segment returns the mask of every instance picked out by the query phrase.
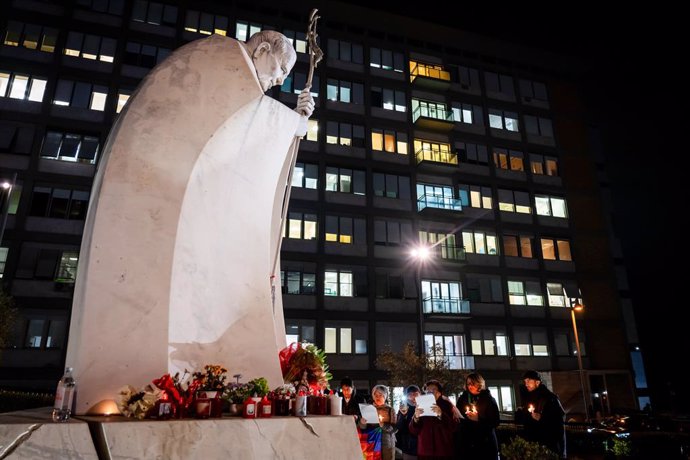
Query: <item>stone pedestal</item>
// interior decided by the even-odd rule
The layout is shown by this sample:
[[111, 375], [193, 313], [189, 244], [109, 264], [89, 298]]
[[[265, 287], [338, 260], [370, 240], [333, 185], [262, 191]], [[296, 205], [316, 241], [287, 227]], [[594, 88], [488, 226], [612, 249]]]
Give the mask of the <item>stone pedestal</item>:
[[4, 456], [13, 443], [18, 445], [8, 459], [66, 458], [95, 459], [102, 458], [125, 459], [151, 459], [156, 458], [173, 459], [216, 458], [245, 460], [284, 459], [304, 460], [312, 459], [319, 460], [360, 459], [362, 455], [354, 423], [351, 416], [276, 417], [261, 419], [246, 419], [235, 417], [200, 420], [141, 421], [118, 416], [80, 416], [65, 423], [53, 423], [50, 418], [50, 412], [48, 408], [35, 411], [26, 411], [0, 415], [0, 458]]
[[73, 419], [64, 423], [52, 423], [50, 409], [46, 408], [0, 414], [0, 458], [6, 458], [14, 460], [57, 459], [72, 459], [99, 460], [86, 422]]

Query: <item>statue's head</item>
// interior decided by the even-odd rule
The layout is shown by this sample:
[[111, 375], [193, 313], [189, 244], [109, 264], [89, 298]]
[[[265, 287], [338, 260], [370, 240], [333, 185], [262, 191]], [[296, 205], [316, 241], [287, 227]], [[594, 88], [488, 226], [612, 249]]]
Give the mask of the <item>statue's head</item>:
[[247, 41], [246, 45], [253, 62], [262, 90], [266, 91], [270, 88], [276, 85], [281, 85], [290, 72], [296, 61], [296, 53], [290, 41], [282, 34], [278, 32], [269, 30], [259, 32], [255, 34]]

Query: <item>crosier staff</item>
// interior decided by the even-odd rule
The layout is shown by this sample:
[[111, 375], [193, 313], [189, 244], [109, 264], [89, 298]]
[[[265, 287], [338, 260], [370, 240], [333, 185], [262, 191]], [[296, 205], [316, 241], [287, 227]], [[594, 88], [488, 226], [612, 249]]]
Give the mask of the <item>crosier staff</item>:
[[313, 9], [310, 15], [310, 22], [307, 33], [307, 40], [309, 45], [310, 61], [310, 67], [308, 77], [306, 83], [305, 88], [311, 89], [314, 70], [323, 57], [323, 53], [318, 45], [317, 40], [318, 35], [316, 32], [317, 21], [321, 17], [317, 15], [318, 9]]
[[[318, 9], [314, 8], [311, 12], [309, 18], [309, 23], [307, 31], [307, 41], [309, 46], [310, 64], [308, 76], [304, 90], [311, 90], [314, 71], [318, 64], [323, 58], [324, 54], [318, 45], [317, 40], [318, 35], [316, 31], [317, 21], [321, 17], [317, 15]], [[282, 235], [286, 219], [289, 202], [293, 174], [298, 152], [301, 137], [296, 137], [293, 142], [290, 168], [288, 174], [281, 215], [281, 235]], [[275, 314], [275, 273], [279, 259], [280, 251], [282, 243], [282, 236], [277, 247], [270, 278], [271, 284], [271, 293], [273, 312]]]

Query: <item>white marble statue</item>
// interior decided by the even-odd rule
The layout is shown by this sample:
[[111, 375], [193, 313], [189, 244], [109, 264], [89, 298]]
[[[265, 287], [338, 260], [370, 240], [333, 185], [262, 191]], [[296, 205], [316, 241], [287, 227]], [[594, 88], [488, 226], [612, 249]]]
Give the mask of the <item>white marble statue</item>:
[[255, 34], [246, 45], [230, 38], [214, 35], [179, 48], [147, 76], [120, 115], [105, 146], [94, 185], [81, 248], [67, 352], [66, 365], [72, 367], [79, 387], [76, 413], [103, 413], [101, 401], [112, 399], [123, 384], [140, 387], [167, 372], [201, 369], [205, 364], [221, 364], [248, 379], [264, 375], [272, 386], [283, 383], [277, 353], [286, 344], [280, 291], [272, 306], [270, 276], [280, 272], [273, 264], [281, 242], [281, 212], [297, 138], [306, 132], [306, 119], [313, 112], [314, 102], [307, 88], [299, 96], [296, 111], [263, 94], [268, 89], [283, 82], [297, 58], [288, 39], [274, 31]]

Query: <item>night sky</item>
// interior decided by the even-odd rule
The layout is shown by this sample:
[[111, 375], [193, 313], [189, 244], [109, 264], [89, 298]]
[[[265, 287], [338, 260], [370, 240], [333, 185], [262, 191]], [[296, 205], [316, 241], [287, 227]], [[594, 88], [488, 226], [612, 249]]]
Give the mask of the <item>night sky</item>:
[[[424, 0], [425, 10], [400, 11], [377, 5], [373, 7], [576, 57], [590, 64], [587, 81], [592, 106], [599, 119], [607, 161], [606, 167], [614, 197], [614, 226], [622, 243], [654, 407], [658, 410], [690, 413], [690, 378], [683, 376], [690, 352], [690, 341], [685, 323], [687, 296], [683, 289], [689, 282], [670, 266], [688, 261], [688, 251], [678, 223], [687, 204], [682, 203], [682, 182], [688, 162], [680, 159], [680, 155], [687, 155], [688, 142], [680, 140], [680, 133], [688, 130], [688, 114], [680, 99], [689, 86], [686, 75], [679, 72], [679, 57], [688, 55], [688, 50], [675, 54], [678, 44], [688, 42], [679, 35], [686, 28], [676, 23], [682, 16], [677, 12], [640, 11], [628, 9], [604, 12], [599, 8], [570, 3], [548, 6], [520, 4], [508, 5], [491, 3], [481, 6], [458, 2], [452, 8], [443, 2]], [[350, 2], [372, 7], [371, 2]], [[564, 11], [564, 5], [579, 8]]]

